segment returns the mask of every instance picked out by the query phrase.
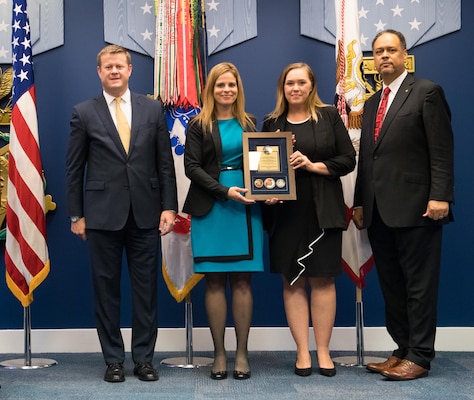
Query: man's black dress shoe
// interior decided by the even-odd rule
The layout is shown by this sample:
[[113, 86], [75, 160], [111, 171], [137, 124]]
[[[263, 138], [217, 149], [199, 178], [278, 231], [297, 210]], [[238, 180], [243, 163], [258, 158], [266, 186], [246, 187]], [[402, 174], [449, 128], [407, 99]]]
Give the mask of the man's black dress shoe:
[[107, 368], [104, 377], [104, 381], [111, 382], [121, 382], [125, 381], [124, 371], [122, 363], [112, 363], [107, 365]]
[[295, 364], [295, 368], [294, 371], [296, 375], [304, 377], [309, 376], [312, 374], [312, 369], [311, 367], [305, 368], [297, 368]]
[[211, 373], [210, 375], [211, 379], [218, 380], [222, 380], [227, 378], [227, 371], [221, 371], [213, 372], [211, 369]]
[[328, 377], [332, 377], [336, 375], [336, 368], [319, 368], [319, 372], [321, 376], [322, 375]]
[[233, 372], [233, 378], [237, 380], [245, 380], [250, 378], [251, 376], [251, 371], [244, 372], [235, 370]]
[[158, 373], [151, 363], [149, 362], [145, 362], [141, 363], [136, 363], [133, 371], [134, 375], [138, 377], [139, 380], [144, 381], [157, 381], [159, 378]]

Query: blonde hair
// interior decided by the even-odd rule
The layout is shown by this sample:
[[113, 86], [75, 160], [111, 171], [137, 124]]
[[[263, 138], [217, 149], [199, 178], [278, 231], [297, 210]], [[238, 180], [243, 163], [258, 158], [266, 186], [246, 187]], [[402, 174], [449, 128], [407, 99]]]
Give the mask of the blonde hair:
[[97, 58], [97, 64], [100, 68], [101, 64], [101, 57], [106, 54], [123, 54], [126, 56], [127, 64], [130, 65], [131, 63], [131, 56], [128, 50], [121, 46], [117, 45], [109, 45], [105, 47], [98, 53]]
[[308, 64], [301, 62], [293, 63], [287, 66], [282, 72], [279, 78], [276, 91], [276, 104], [275, 109], [267, 116], [270, 118], [276, 119], [288, 112], [288, 102], [285, 96], [284, 88], [287, 76], [290, 71], [296, 69], [302, 69], [306, 71], [312, 85], [312, 89], [306, 100], [305, 105], [313, 120], [317, 122], [318, 118], [319, 109], [323, 107], [329, 106], [321, 100], [317, 92], [316, 80], [315, 75], [311, 68]]
[[236, 99], [232, 106], [232, 114], [236, 117], [240, 124], [245, 129], [248, 127], [256, 127], [249, 114], [245, 112], [245, 100], [244, 91], [240, 75], [236, 67], [231, 63], [225, 61], [214, 66], [210, 71], [207, 77], [203, 95], [203, 105], [201, 111], [193, 120], [200, 123], [203, 128], [204, 132], [211, 132], [213, 123], [217, 118], [215, 112], [215, 106], [214, 89], [217, 79], [222, 75], [228, 72], [232, 73], [236, 80], [238, 91]]

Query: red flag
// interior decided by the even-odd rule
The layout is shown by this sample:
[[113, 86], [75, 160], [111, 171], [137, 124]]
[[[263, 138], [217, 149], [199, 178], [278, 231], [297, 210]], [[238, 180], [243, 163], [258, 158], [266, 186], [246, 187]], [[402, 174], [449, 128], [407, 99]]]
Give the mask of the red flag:
[[192, 24], [190, 12], [190, 5], [189, 0], [179, 0], [179, 5], [177, 11], [177, 19], [176, 23], [177, 29], [176, 42], [177, 40], [177, 74], [178, 98], [177, 105], [182, 106], [185, 108], [191, 107], [195, 108], [199, 106], [198, 96], [196, 84], [197, 82], [194, 67], [193, 40], [194, 30]]
[[[365, 99], [365, 87], [362, 79], [360, 67], [362, 60], [362, 53], [360, 43], [360, 38], [357, 0], [335, 0], [337, 30], [336, 37], [336, 51], [337, 77], [336, 93], [338, 110], [347, 128], [358, 157], [363, 107]], [[353, 172], [341, 178], [346, 206], [347, 224], [347, 230], [343, 233], [342, 248], [342, 264], [348, 275], [359, 288], [365, 288], [365, 276], [373, 266], [373, 257], [366, 230], [358, 231], [351, 219], [353, 208], [354, 189], [357, 172], [357, 167]]]
[[154, 73], [155, 79], [155, 97], [159, 99], [167, 106], [183, 107], [184, 109], [199, 108], [201, 99], [201, 94], [205, 78], [205, 67], [206, 47], [205, 26], [204, 3], [200, 0], [155, 0], [156, 14], [155, 67]]
[[10, 137], [8, 170], [8, 188], [6, 218], [7, 224], [5, 259], [7, 285], [25, 308], [33, 301], [33, 292], [48, 275], [50, 267], [46, 238], [45, 201], [42, 168], [39, 145], [35, 90], [33, 73], [30, 31], [26, 0], [14, 0], [12, 18], [12, 39], [13, 71], [12, 114], [10, 128]]

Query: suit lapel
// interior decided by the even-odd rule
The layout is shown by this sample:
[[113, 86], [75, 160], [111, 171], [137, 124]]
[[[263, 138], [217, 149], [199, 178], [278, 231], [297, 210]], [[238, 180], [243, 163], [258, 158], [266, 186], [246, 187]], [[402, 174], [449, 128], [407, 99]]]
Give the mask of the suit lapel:
[[275, 131], [278, 130], [282, 131], [280, 132], [287, 131], [286, 126], [286, 121], [287, 119], [286, 114], [282, 116], [277, 119], [276, 124]]
[[120, 138], [116, 127], [113, 120], [107, 103], [106, 102], [105, 97], [102, 95], [96, 98], [97, 104], [97, 113], [103, 124], [108, 135], [109, 135], [119, 151], [126, 157], [126, 154]]
[[[131, 92], [132, 119], [131, 126], [131, 133], [129, 155], [133, 150], [134, 145], [136, 141], [139, 130], [140, 123], [139, 116], [143, 114], [144, 108], [140, 104], [140, 98], [134, 94], [136, 93]], [[141, 112], [137, 112], [138, 109]]]
[[383, 122], [376, 145], [378, 145], [383, 139], [393, 120], [407, 99], [411, 92], [414, 81], [414, 77], [412, 75], [408, 74], [402, 83], [394, 98], [386, 115]]
[[212, 130], [211, 135], [214, 144], [217, 161], [219, 168], [220, 169], [221, 169], [222, 159], [222, 145], [220, 133], [217, 121], [213, 121], [212, 126]]
[[375, 129], [375, 125], [376, 117], [377, 112], [379, 103], [380, 102], [381, 90], [377, 92], [370, 99], [370, 101], [365, 102], [364, 111], [364, 119], [367, 118], [370, 123], [369, 131], [371, 132], [372, 142], [373, 140], [373, 133]]

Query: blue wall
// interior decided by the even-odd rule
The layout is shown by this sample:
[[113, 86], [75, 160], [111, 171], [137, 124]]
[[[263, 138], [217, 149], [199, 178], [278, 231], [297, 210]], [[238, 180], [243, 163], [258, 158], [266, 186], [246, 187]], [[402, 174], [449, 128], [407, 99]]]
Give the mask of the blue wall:
[[[91, 284], [87, 245], [71, 234], [65, 206], [64, 181], [65, 152], [69, 133], [69, 121], [73, 105], [100, 93], [100, 83], [96, 71], [96, 54], [105, 44], [103, 40], [103, 2], [95, 0], [65, 1], [65, 45], [34, 57], [41, 148], [48, 192], [57, 204], [57, 209], [47, 216], [51, 272], [47, 279], [35, 292], [35, 300], [31, 307], [33, 328], [85, 328], [94, 326]], [[471, 112], [468, 108], [469, 87], [464, 95], [457, 95], [470, 82], [468, 74], [474, 62], [473, 53], [469, 50], [474, 36], [474, 25], [467, 23], [474, 15], [474, 2], [464, 1], [462, 5], [462, 30], [410, 50], [415, 55], [417, 75], [439, 82], [444, 88], [452, 110], [455, 141], [456, 204], [454, 208], [456, 222], [445, 228], [439, 308], [439, 326], [474, 326], [472, 287], [474, 276], [472, 257], [469, 251], [474, 244], [472, 204], [474, 204], [474, 189], [470, 164], [474, 147]], [[221, 61], [234, 62], [240, 70], [244, 84], [248, 111], [256, 115], [260, 124], [264, 115], [274, 107], [276, 81], [283, 67], [292, 62], [305, 61], [313, 67], [318, 78], [319, 93], [325, 102], [332, 102], [334, 90], [335, 63], [334, 47], [299, 35], [299, 8], [295, 0], [259, 0], [258, 5], [258, 37], [209, 57], [209, 67]], [[254, 326], [286, 326], [281, 293], [281, 277], [269, 274], [267, 264], [266, 272], [255, 275], [253, 283], [255, 297]], [[383, 303], [374, 269], [368, 276], [367, 287], [363, 292], [365, 326], [384, 326]], [[355, 287], [345, 274], [337, 278], [338, 300], [336, 326], [355, 326]], [[160, 277], [159, 286], [159, 323], [161, 327], [184, 327], [184, 305], [175, 303]], [[0, 283], [0, 329], [17, 329], [23, 327], [23, 309], [7, 288], [5, 283]], [[133, 91], [149, 94], [153, 93], [153, 60], [147, 56], [132, 54], [133, 72], [130, 84]], [[207, 326], [203, 300], [204, 286], [202, 281], [192, 292], [195, 326]], [[128, 280], [124, 272], [123, 326], [130, 326], [130, 316]]]

